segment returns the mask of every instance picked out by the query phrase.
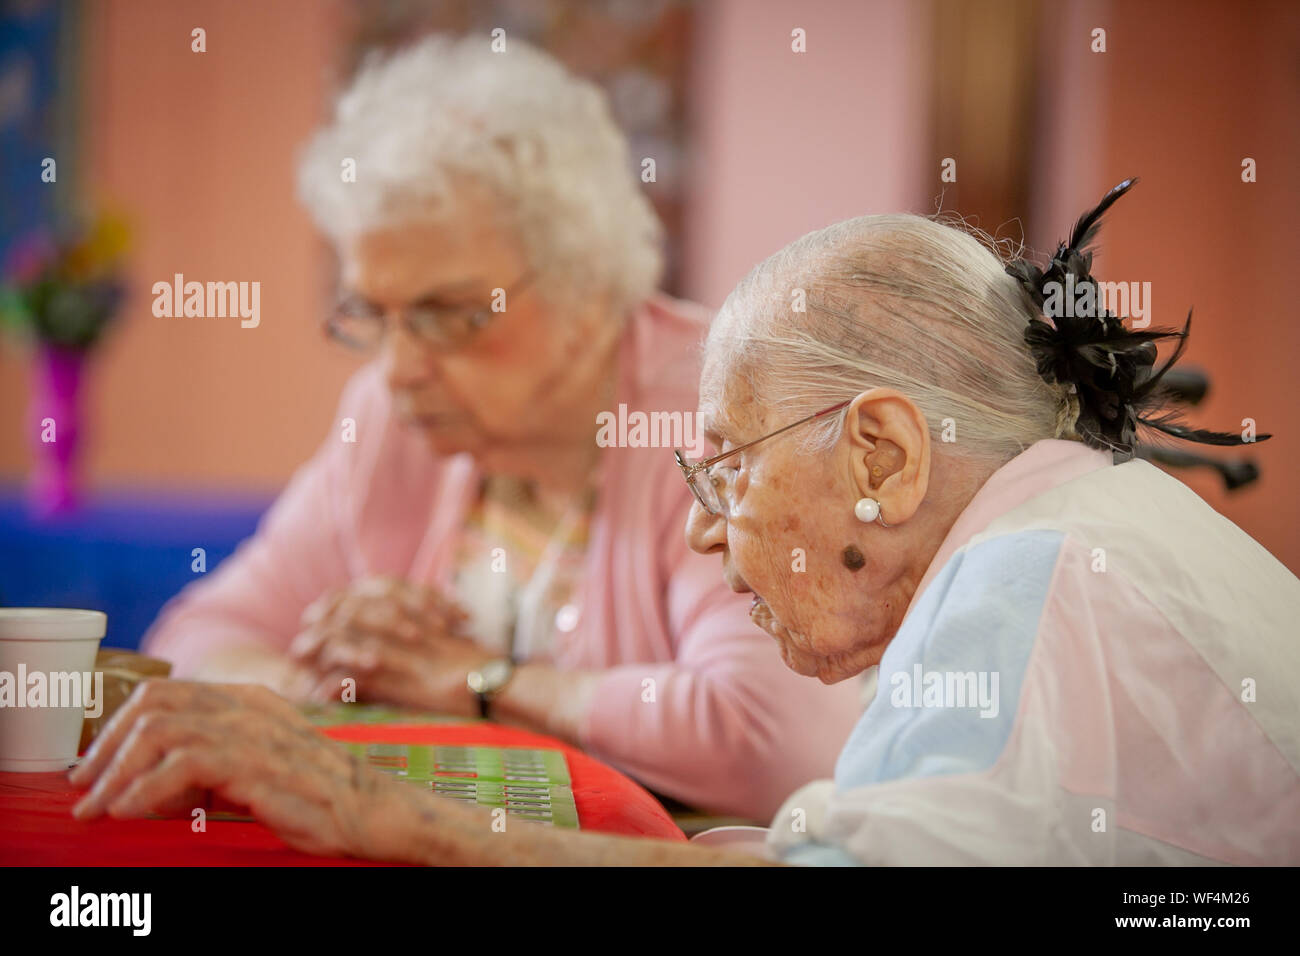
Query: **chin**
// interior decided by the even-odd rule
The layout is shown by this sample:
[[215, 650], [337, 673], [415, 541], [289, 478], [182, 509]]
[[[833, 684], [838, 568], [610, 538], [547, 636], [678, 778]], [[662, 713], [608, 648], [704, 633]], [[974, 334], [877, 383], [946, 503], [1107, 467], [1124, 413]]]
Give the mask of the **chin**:
[[781, 657], [787, 667], [802, 676], [816, 678], [827, 684], [833, 683], [843, 678], [837, 677], [828, 679], [827, 660], [819, 656], [809, 653], [805, 650], [794, 646], [790, 640], [778, 638]]
[[783, 645], [781, 651], [783, 660], [789, 668], [802, 676], [815, 678], [827, 685], [833, 685], [856, 675], [860, 670], [844, 667], [832, 659], [807, 654], [797, 651], [792, 651], [787, 645]]
[[424, 433], [425, 443], [436, 456], [447, 457], [462, 453], [474, 454], [478, 450], [477, 445], [459, 430], [425, 428]]
[[829, 655], [796, 646], [788, 639], [778, 638], [782, 659], [786, 666], [802, 676], [815, 678], [827, 685], [832, 685], [857, 676], [876, 662], [870, 648], [857, 648], [852, 651]]
[[832, 685], [857, 676], [866, 668], [851, 667], [846, 668], [825, 662], [813, 676], [817, 677], [823, 684]]
[[780, 652], [784, 665], [803, 676], [816, 676], [816, 671], [807, 669], [804, 656], [792, 651], [788, 643], [782, 642], [780, 646]]
[[828, 685], [837, 683], [857, 675], [876, 661], [871, 644], [867, 642], [848, 643], [848, 650], [831, 653], [824, 651], [825, 643], [812, 640], [806, 635], [786, 628], [765, 601], [755, 597], [750, 619], [777, 642], [783, 662], [790, 669], [802, 676], [813, 677]]

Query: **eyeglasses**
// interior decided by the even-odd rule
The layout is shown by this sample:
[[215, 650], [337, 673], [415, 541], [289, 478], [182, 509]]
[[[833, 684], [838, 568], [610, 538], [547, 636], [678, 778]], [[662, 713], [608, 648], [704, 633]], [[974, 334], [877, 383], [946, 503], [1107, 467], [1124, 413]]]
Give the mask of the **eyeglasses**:
[[[443, 350], [456, 349], [465, 345], [501, 313], [489, 307], [446, 306], [415, 303], [398, 310], [398, 319], [413, 336], [423, 343]], [[324, 323], [326, 335], [355, 350], [369, 350], [381, 343], [387, 331], [387, 312], [362, 297], [353, 295], [340, 300], [333, 313]], [[530, 285], [535, 273], [528, 272], [504, 291], [507, 301]]]
[[711, 472], [712, 465], [799, 426], [813, 421], [844, 408], [850, 404], [851, 400], [846, 400], [745, 444], [704, 460], [694, 461], [686, 457], [682, 449], [676, 449], [674, 455], [687, 483], [696, 499], [709, 515], [722, 515], [728, 511], [718, 487], [719, 481]]

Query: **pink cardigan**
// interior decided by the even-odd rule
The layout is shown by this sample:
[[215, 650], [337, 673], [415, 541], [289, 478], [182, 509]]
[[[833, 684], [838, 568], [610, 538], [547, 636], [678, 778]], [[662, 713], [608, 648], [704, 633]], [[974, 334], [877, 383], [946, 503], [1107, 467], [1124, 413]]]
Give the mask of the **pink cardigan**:
[[[603, 484], [593, 523], [575, 630], [555, 636], [554, 664], [563, 669], [604, 670], [580, 729], [580, 746], [659, 791], [694, 805], [766, 820], [796, 786], [828, 774], [860, 711], [858, 681], [828, 687], [786, 670], [771, 639], [748, 620], [749, 595], [733, 595], [722, 581], [720, 558], [695, 554], [685, 544], [683, 528], [691, 497], [668, 448], [606, 448], [602, 464]], [[313, 458], [299, 469], [249, 540], [227, 562], [171, 600], [144, 640], [144, 650], [174, 662], [176, 676], [201, 676], [202, 657], [218, 646], [257, 642], [283, 650], [297, 632], [301, 611], [320, 594], [366, 574], [385, 573], [449, 588], [451, 543], [476, 487], [475, 463], [465, 454], [437, 460], [420, 435], [396, 420], [378, 362], [363, 367], [344, 388], [334, 426]], [[621, 351], [619, 398], [631, 411], [695, 411], [699, 346], [709, 317], [696, 307], [658, 296], [633, 313]], [[356, 443], [341, 441], [341, 419], [356, 420]], [[656, 702], [643, 702], [643, 681], [654, 680]]]

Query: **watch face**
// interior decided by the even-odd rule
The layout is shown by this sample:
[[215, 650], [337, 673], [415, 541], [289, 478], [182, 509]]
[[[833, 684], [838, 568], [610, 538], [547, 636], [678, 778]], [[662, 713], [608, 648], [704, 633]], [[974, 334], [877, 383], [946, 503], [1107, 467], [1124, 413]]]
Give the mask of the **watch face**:
[[498, 689], [510, 676], [512, 668], [508, 661], [499, 659], [488, 662], [482, 669], [483, 676], [488, 690]]
[[509, 660], [497, 659], [488, 662], [476, 671], [470, 675], [470, 688], [477, 693], [492, 693], [504, 685], [509, 679], [513, 671], [513, 666]]

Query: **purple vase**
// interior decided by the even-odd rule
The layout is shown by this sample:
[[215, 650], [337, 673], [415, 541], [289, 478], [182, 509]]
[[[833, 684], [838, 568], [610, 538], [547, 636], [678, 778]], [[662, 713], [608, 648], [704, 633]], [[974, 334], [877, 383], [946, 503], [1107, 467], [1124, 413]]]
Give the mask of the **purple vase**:
[[84, 351], [43, 345], [39, 350], [32, 383], [31, 432], [34, 449], [34, 467], [31, 480], [30, 497], [32, 508], [39, 517], [47, 517], [73, 510], [76, 505], [75, 461], [78, 448], [80, 409], [79, 400], [86, 356]]

